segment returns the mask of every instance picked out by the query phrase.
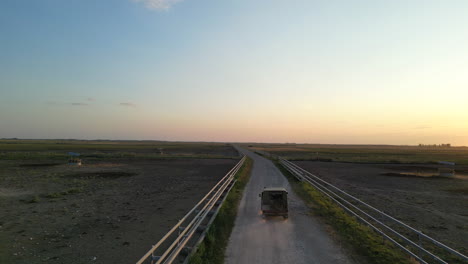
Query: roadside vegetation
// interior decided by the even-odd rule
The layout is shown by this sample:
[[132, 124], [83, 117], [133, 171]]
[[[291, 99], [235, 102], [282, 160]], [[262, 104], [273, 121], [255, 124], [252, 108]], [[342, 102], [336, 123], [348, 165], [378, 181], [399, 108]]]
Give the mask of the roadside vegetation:
[[347, 248], [359, 258], [362, 258], [369, 263], [378, 264], [392, 264], [396, 263], [403, 264], [407, 264], [416, 263], [409, 258], [406, 254], [392, 244], [376, 234], [372, 229], [360, 223], [353, 217], [348, 214], [331, 200], [322, 194], [307, 183], [299, 181], [277, 161], [273, 161], [275, 164], [288, 179], [295, 193], [300, 196], [313, 211], [313, 214], [319, 217], [327, 224], [332, 227], [333, 231], [338, 236], [339, 240], [344, 242]]
[[252, 159], [248, 158], [237, 173], [235, 177], [237, 180], [219, 211], [219, 212], [212, 224], [209, 228], [203, 241], [199, 246], [194, 255], [190, 258], [189, 263], [194, 264], [210, 263], [211, 264], [220, 264], [224, 262], [224, 255], [232, 229], [233, 229], [239, 203], [242, 197], [243, 190], [249, 180], [253, 163]]
[[277, 155], [290, 160], [307, 160], [314, 161], [337, 162], [372, 163], [436, 163], [439, 161], [447, 161], [454, 162], [461, 165], [468, 165], [468, 147], [430, 147], [408, 146], [397, 146], [347, 145], [324, 145], [302, 144], [253, 144], [248, 147], [254, 150], [265, 151], [269, 153]]

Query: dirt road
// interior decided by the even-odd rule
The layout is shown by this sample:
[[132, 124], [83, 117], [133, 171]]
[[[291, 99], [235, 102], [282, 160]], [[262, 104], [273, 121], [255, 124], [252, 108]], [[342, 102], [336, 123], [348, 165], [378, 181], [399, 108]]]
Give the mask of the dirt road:
[[[242, 149], [243, 153], [251, 157], [255, 161], [250, 181], [246, 187], [239, 209], [234, 228], [227, 249], [225, 262], [229, 264], [238, 263], [266, 263], [270, 264], [279, 263], [354, 263], [344, 253], [340, 246], [332, 240], [321, 224], [308, 215], [308, 208], [299, 197], [293, 193], [287, 180], [275, 166], [272, 162], [252, 152]], [[272, 217], [265, 219], [261, 216], [259, 194], [265, 186], [278, 186], [286, 188], [289, 193], [289, 217], [286, 221], [281, 217]]]

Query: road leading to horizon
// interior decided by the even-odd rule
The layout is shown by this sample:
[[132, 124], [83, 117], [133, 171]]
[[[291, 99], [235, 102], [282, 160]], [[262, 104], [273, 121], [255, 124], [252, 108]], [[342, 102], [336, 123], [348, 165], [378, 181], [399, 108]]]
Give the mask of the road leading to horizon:
[[[326, 264], [333, 263], [338, 264], [347, 263], [354, 263], [344, 253], [340, 245], [331, 239], [324, 226], [308, 214], [309, 210], [302, 200], [293, 192], [287, 180], [271, 161], [243, 148], [239, 150], [252, 158], [254, 162], [251, 178], [244, 191], [226, 253], [225, 263], [229, 264], [264, 263], [273, 264], [278, 263], [305, 263]], [[285, 220], [281, 217], [271, 217], [264, 219], [261, 214], [260, 207], [260, 199], [258, 195], [264, 187], [272, 187], [284, 187], [288, 191], [289, 207], [289, 218]]]

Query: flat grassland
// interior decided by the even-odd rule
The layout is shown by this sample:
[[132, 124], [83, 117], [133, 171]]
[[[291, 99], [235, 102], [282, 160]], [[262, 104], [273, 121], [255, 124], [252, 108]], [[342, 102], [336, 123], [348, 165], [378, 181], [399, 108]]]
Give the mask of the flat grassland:
[[[370, 204], [442, 242], [467, 254], [468, 250], [468, 191], [468, 148], [431, 148], [388, 146], [351, 146], [329, 145], [280, 145], [276, 144], [264, 145], [250, 145], [252, 149], [264, 151], [288, 158], [301, 167]], [[446, 166], [437, 164], [437, 161], [448, 161], [457, 163], [454, 167], [456, 176], [451, 178], [443, 177], [438, 177], [438, 169]]]
[[[24, 140], [1, 140], [0, 148], [0, 263], [134, 263], [175, 224], [223, 176], [234, 166], [239, 157], [237, 151], [229, 144], [137, 141], [87, 141], [65, 140], [42, 141]], [[67, 165], [68, 151], [81, 153], [83, 166]]]
[[251, 144], [248, 146], [255, 150], [261, 150], [284, 157], [284, 158], [294, 160], [312, 160], [361, 163], [436, 163], [439, 161], [450, 161], [462, 165], [468, 165], [468, 147], [429, 147], [407, 146], [373, 145], [331, 145], [309, 144]]
[[92, 159], [113, 158], [139, 158], [162, 159], [167, 159], [184, 157], [189, 158], [230, 158], [237, 155], [237, 151], [228, 144], [222, 143], [172, 142], [148, 141], [118, 141], [96, 140], [91, 141], [79, 140], [0, 140], [0, 160], [48, 159], [55, 159], [62, 160], [68, 157], [68, 152], [75, 152], [80, 153], [82, 158]]

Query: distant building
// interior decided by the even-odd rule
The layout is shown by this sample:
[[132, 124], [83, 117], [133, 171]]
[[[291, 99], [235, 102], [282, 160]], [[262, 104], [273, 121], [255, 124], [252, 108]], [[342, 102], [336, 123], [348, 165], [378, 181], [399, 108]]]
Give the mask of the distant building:
[[457, 163], [446, 161], [439, 161], [438, 164], [442, 165], [446, 165], [443, 167], [439, 167], [438, 171], [440, 177], [454, 177], [455, 175], [455, 171], [454, 167], [456, 164]]
[[455, 170], [452, 168], [442, 167], [444, 168], [440, 168], [438, 169], [439, 173], [439, 176], [442, 177], [454, 177], [455, 175]]
[[81, 166], [82, 164], [82, 163], [81, 159], [75, 158], [71, 158], [70, 160], [69, 158], [68, 164], [71, 165]]
[[77, 158], [81, 155], [79, 153], [69, 152], [68, 155], [70, 156], [68, 162], [69, 165], [73, 165], [80, 166], [82, 165], [82, 160], [79, 158]]

